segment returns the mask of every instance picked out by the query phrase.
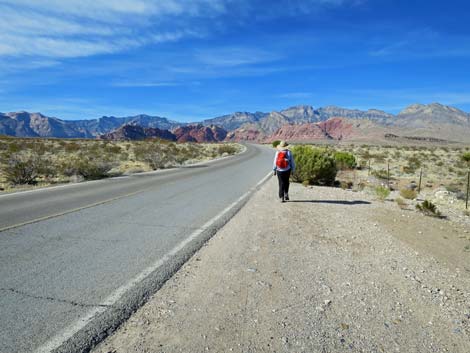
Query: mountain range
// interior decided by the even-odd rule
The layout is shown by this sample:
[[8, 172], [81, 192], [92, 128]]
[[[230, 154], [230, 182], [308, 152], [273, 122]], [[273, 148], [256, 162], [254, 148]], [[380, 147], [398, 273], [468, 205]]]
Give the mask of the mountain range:
[[[21, 137], [93, 138], [118, 139], [131, 139], [139, 134], [139, 138], [165, 136], [174, 138], [167, 134], [172, 133], [177, 141], [215, 141], [228, 140], [269, 141], [275, 139], [287, 139], [291, 141], [306, 141], [322, 139], [348, 140], [359, 139], [369, 140], [384, 139], [391, 136], [396, 136], [439, 139], [451, 141], [470, 142], [470, 114], [456, 108], [436, 103], [426, 105], [414, 104], [406, 108], [396, 115], [373, 109], [367, 111], [330, 106], [315, 109], [307, 105], [301, 105], [270, 113], [256, 112], [238, 112], [194, 123], [183, 123], [156, 116], [142, 115], [123, 117], [110, 117], [104, 116], [98, 119], [82, 120], [64, 120], [45, 116], [39, 113], [17, 112], [0, 114], [0, 134]], [[135, 127], [122, 129], [126, 126]]]

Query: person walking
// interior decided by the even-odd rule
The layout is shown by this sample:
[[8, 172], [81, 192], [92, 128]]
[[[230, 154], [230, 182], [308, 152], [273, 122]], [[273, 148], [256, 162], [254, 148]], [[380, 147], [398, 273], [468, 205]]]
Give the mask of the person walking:
[[278, 178], [279, 188], [279, 197], [281, 202], [289, 201], [289, 181], [291, 173], [295, 170], [295, 164], [292, 152], [288, 148], [289, 144], [285, 141], [281, 141], [277, 148], [278, 149], [275, 155], [273, 165], [273, 171], [275, 176], [276, 174]]

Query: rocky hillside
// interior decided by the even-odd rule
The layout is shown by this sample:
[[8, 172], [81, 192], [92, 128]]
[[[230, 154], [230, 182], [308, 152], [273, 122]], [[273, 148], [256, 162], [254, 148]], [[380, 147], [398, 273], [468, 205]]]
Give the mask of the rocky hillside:
[[[408, 107], [397, 115], [393, 115], [380, 110], [372, 109], [366, 111], [329, 106], [316, 109], [307, 105], [301, 105], [269, 113], [255, 112], [257, 113], [239, 112], [205, 120], [201, 123], [190, 124], [180, 123], [156, 116], [142, 115], [118, 118], [105, 116], [99, 119], [72, 121], [68, 121], [47, 117], [41, 114], [24, 112], [0, 114], [0, 134], [25, 137], [55, 137], [92, 138], [109, 133], [125, 125], [136, 125], [148, 128], [157, 128], [161, 130], [170, 130], [177, 135], [177, 139], [188, 141], [204, 141], [208, 142], [224, 140], [221, 136], [228, 133], [227, 139], [233, 141], [247, 140], [252, 141], [266, 141], [278, 136], [291, 134], [305, 140], [307, 132], [312, 134], [311, 139], [318, 139], [321, 133], [321, 125], [314, 127], [306, 124], [319, 124], [335, 118], [346, 119], [354, 126], [353, 132], [343, 131], [336, 134], [344, 139], [354, 138], [361, 136], [384, 139], [384, 134], [394, 134], [400, 136], [412, 136], [421, 138], [442, 139], [451, 141], [470, 142], [470, 115], [458, 109], [436, 103], [427, 105], [415, 104]], [[334, 124], [345, 126], [336, 120]], [[295, 125], [302, 125], [306, 131]], [[282, 128], [282, 132], [277, 131]]]
[[193, 125], [183, 126], [176, 129], [173, 132], [175, 135], [178, 142], [217, 142], [224, 141], [227, 135], [227, 131], [220, 127], [213, 125], [209, 126], [205, 126], [201, 124]]
[[353, 139], [357, 140], [369, 137], [379, 138], [385, 136], [386, 130], [375, 122], [365, 119], [332, 118], [327, 120], [316, 123], [311, 123], [292, 125], [284, 125], [273, 134], [265, 139], [266, 143], [276, 140], [286, 140], [296, 142], [311, 142], [317, 140], [348, 140]]
[[247, 124], [255, 123], [259, 121], [267, 115], [266, 113], [258, 112], [254, 113], [244, 112], [235, 112], [235, 113], [214, 118], [210, 119], [203, 120], [202, 124], [206, 126], [215, 125], [219, 126], [223, 128], [228, 131], [231, 131], [240, 128], [242, 125]]
[[138, 125], [143, 127], [147, 127], [163, 129], [173, 129], [185, 124], [173, 121], [157, 116], [141, 115], [125, 117], [110, 117], [104, 116], [98, 119], [82, 120], [62, 120], [57, 118], [45, 116], [39, 113], [30, 113], [22, 111], [4, 114], [0, 113], [0, 134], [21, 137], [48, 137], [71, 138], [94, 138], [112, 131], [124, 125]]
[[99, 136], [100, 139], [107, 140], [143, 140], [149, 138], [155, 138], [168, 140], [172, 141], [176, 141], [176, 136], [168, 130], [162, 130], [158, 128], [147, 127], [143, 127], [139, 125], [124, 125], [117, 129], [105, 134]]
[[80, 137], [87, 137], [86, 133], [62, 120], [55, 118], [47, 117], [39, 113], [15, 112], [15, 113], [0, 114], [0, 134], [21, 137], [67, 137], [71, 136]]

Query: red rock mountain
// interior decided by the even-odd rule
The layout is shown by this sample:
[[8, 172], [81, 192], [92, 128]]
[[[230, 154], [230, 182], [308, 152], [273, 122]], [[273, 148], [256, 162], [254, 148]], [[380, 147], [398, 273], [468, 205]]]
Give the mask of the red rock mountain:
[[184, 126], [180, 127], [173, 131], [174, 135], [175, 135], [178, 142], [216, 142], [223, 141], [227, 135], [227, 131], [220, 127], [214, 125], [208, 126], [199, 125], [192, 125]]
[[337, 140], [362, 139], [370, 137], [377, 138], [384, 135], [386, 130], [378, 124], [372, 121], [365, 119], [349, 119], [336, 117], [317, 123], [311, 123], [292, 125], [284, 125], [273, 134], [265, 139], [266, 142], [271, 142], [275, 140], [285, 140], [295, 142], [306, 142], [318, 140]]
[[176, 136], [168, 130], [163, 130], [156, 128], [145, 128], [139, 125], [124, 125], [124, 126], [105, 134], [99, 136], [100, 139], [107, 140], [141, 140], [149, 138], [156, 138], [168, 140], [172, 141], [176, 141]]

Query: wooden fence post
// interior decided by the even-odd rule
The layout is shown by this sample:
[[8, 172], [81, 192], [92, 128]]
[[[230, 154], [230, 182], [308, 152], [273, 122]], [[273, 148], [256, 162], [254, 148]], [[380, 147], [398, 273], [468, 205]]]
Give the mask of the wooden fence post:
[[467, 185], [466, 202], [466, 209], [468, 209], [469, 192], [470, 186], [470, 170], [468, 171], [467, 180]]
[[418, 188], [418, 193], [420, 193], [421, 189], [422, 176], [423, 170], [421, 167], [420, 174]]
[[387, 186], [389, 190], [390, 188], [390, 172], [389, 161], [387, 161]]

